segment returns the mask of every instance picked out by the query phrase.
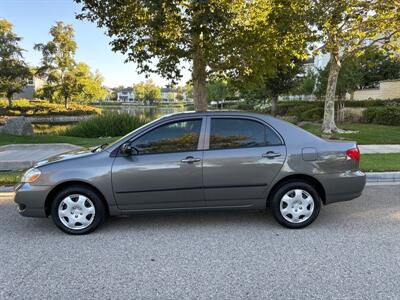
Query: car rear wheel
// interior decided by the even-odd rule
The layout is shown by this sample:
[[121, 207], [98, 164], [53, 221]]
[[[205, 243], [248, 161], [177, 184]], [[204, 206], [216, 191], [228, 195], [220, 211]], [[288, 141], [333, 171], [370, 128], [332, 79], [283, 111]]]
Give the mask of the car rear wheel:
[[90, 233], [98, 227], [105, 220], [105, 207], [99, 196], [93, 190], [80, 186], [72, 186], [64, 189], [59, 192], [52, 203], [51, 210], [52, 219], [56, 226], [65, 232], [77, 235]]
[[282, 225], [289, 228], [303, 228], [311, 224], [318, 216], [321, 206], [321, 199], [315, 188], [307, 182], [299, 181], [291, 181], [280, 186], [273, 195], [270, 204], [274, 218]]

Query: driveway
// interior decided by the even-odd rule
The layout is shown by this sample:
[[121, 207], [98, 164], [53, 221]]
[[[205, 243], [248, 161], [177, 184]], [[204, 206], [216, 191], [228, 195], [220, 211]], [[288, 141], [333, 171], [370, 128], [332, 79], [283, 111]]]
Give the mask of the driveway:
[[288, 230], [277, 225], [269, 212], [195, 213], [175, 215], [150, 215], [112, 219], [92, 235], [75, 237], [64, 234], [53, 226], [50, 219], [28, 219], [18, 215], [10, 198], [0, 199], [0, 298], [39, 298], [110, 299], [125, 298], [148, 299], [229, 299], [257, 298], [292, 299], [324, 298], [332, 299], [400, 298], [400, 185], [367, 186], [363, 196], [350, 202], [334, 204], [324, 207], [317, 221], [308, 228], [301, 230]]
[[31, 167], [35, 163], [39, 161], [68, 151], [80, 149], [81, 147], [75, 145], [64, 143], [58, 144], [13, 144], [2, 146], [0, 148], [0, 171], [18, 170], [27, 169]]

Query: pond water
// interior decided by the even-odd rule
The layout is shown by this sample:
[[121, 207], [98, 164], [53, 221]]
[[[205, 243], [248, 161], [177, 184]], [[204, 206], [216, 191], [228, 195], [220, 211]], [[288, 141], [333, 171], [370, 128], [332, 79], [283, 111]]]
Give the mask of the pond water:
[[[158, 118], [164, 115], [187, 110], [185, 107], [155, 107], [141, 106], [117, 105], [115, 106], [97, 106], [105, 112], [109, 111], [112, 112], [121, 112], [127, 113], [133, 116], [138, 116], [142, 115], [154, 119]], [[60, 134], [68, 128], [73, 126], [77, 123], [32, 123], [34, 133], [39, 134]]]
[[103, 112], [111, 111], [116, 112], [124, 112], [134, 116], [142, 115], [143, 116], [149, 117], [153, 119], [161, 117], [163, 115], [184, 111], [187, 110], [183, 107], [159, 107], [139, 106], [118, 105], [116, 106], [97, 106], [101, 108], [102, 108]]

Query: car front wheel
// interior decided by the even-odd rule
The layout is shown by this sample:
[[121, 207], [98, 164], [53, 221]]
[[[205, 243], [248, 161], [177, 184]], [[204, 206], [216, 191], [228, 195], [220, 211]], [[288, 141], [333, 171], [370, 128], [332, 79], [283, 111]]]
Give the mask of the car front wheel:
[[280, 186], [273, 195], [270, 204], [274, 218], [282, 225], [289, 228], [303, 228], [311, 224], [318, 216], [321, 206], [321, 199], [315, 188], [307, 182], [299, 181], [291, 181]]
[[70, 186], [60, 191], [56, 196], [53, 202], [52, 201], [51, 212], [52, 218], [55, 225], [65, 232], [77, 235], [90, 233], [98, 227], [105, 220], [105, 207], [99, 196], [93, 191], [85, 187], [77, 186]]

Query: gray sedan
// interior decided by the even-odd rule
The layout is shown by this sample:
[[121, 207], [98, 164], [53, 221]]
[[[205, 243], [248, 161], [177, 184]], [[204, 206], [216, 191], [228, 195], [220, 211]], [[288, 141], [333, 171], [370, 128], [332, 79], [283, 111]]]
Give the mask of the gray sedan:
[[51, 217], [59, 228], [70, 234], [84, 234], [93, 231], [109, 216], [142, 213], [232, 209], [271, 209], [274, 217], [281, 224], [290, 228], [301, 228], [310, 224], [316, 219], [323, 204], [349, 200], [360, 196], [365, 185], [365, 175], [359, 169], [360, 152], [355, 142], [341, 141], [326, 141], [294, 125], [267, 115], [239, 112], [207, 112], [203, 113], [180, 113], [162, 117], [132, 132], [110, 145], [88, 150], [66, 153], [38, 163], [24, 175], [22, 182], [16, 189], [15, 201], [21, 215], [33, 217]]

